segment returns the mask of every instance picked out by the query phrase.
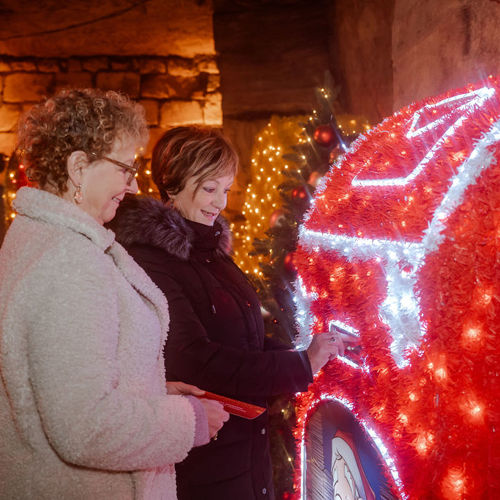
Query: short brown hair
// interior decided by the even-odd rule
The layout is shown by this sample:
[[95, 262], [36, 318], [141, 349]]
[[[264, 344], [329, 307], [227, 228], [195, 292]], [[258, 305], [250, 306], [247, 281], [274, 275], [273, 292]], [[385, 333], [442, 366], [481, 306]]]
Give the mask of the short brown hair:
[[126, 96], [113, 91], [104, 91], [97, 89], [76, 89], [61, 91], [53, 97], [45, 99], [30, 110], [19, 124], [18, 149], [27, 168], [28, 177], [42, 189], [52, 188], [60, 195], [67, 190], [68, 173], [66, 163], [72, 152], [79, 151], [94, 155], [99, 158], [109, 153], [118, 137], [126, 136], [136, 139], [139, 144], [147, 144], [148, 132], [144, 109], [138, 104], [133, 102]]
[[236, 174], [238, 165], [238, 157], [233, 147], [220, 130], [212, 128], [195, 126], [184, 126], [170, 129], [158, 140], [153, 150], [151, 167], [153, 180], [159, 190], [162, 200], [167, 201], [170, 194], [177, 194], [184, 189], [187, 180], [192, 177], [198, 177], [195, 193], [204, 180], [226, 174]]

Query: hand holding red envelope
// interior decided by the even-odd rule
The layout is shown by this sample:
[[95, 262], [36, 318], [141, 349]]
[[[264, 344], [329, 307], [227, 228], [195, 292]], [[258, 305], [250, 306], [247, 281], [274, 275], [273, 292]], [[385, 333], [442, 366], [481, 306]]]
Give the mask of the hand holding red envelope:
[[224, 410], [231, 414], [244, 418], [249, 419], [254, 419], [262, 414], [266, 409], [265, 408], [248, 403], [233, 399], [206, 391], [202, 398], [218, 401], [223, 404]]

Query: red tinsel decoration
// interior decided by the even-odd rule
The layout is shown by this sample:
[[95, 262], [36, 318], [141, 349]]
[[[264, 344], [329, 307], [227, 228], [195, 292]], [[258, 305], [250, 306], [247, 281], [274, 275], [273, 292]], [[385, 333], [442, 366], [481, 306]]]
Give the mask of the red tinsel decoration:
[[[329, 363], [317, 376], [307, 393], [298, 396], [298, 424], [295, 433], [298, 443], [295, 498], [300, 499], [301, 471], [300, 450], [308, 420], [322, 399], [330, 396], [349, 403], [358, 419], [380, 437], [398, 473], [387, 471], [395, 494], [402, 498], [479, 499], [500, 496], [500, 289], [500, 88], [498, 79], [489, 77], [486, 81], [405, 107], [357, 140], [339, 164], [335, 164], [325, 178], [308, 213], [293, 261], [303, 284], [303, 293], [310, 297], [309, 309], [312, 332], [325, 331], [333, 319], [349, 325], [359, 332], [362, 347], [360, 368], [336, 360]], [[405, 259], [384, 250], [385, 243], [404, 242], [409, 252], [425, 247], [422, 256]], [[396, 319], [387, 319], [382, 312], [390, 294], [404, 324], [399, 332]], [[402, 346], [398, 355], [394, 353], [394, 340], [409, 333], [419, 323], [422, 335]], [[392, 275], [412, 280], [413, 295], [397, 296], [398, 285], [390, 282]], [[419, 305], [413, 324], [402, 315], [414, 302]], [[462, 171], [478, 171], [472, 182]], [[349, 250], [339, 247], [340, 237], [344, 237]], [[315, 239], [319, 233], [324, 240]]]

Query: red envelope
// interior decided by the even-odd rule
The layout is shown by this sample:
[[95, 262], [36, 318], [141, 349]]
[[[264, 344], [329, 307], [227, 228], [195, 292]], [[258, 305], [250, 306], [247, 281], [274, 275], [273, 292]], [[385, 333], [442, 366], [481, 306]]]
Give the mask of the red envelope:
[[262, 414], [266, 409], [262, 407], [226, 397], [219, 395], [206, 391], [202, 398], [219, 401], [223, 404], [224, 410], [231, 414], [239, 416], [248, 419], [254, 419]]

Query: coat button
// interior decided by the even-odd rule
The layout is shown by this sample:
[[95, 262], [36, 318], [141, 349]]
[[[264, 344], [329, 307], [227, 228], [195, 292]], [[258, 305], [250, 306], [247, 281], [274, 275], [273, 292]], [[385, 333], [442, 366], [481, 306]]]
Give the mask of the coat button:
[[206, 263], [211, 263], [211, 259], [208, 258], [206, 259], [205, 260]]
[[265, 488], [262, 489], [262, 494], [265, 495], [267, 494], [267, 489]]
[[246, 305], [248, 306], [246, 307], [251, 307], [251, 303], [247, 301]]
[[219, 236], [220, 235], [220, 231], [216, 231], [215, 234], [215, 236]]
[[261, 429], [261, 434], [264, 435], [266, 434], [266, 429], [264, 428]]

